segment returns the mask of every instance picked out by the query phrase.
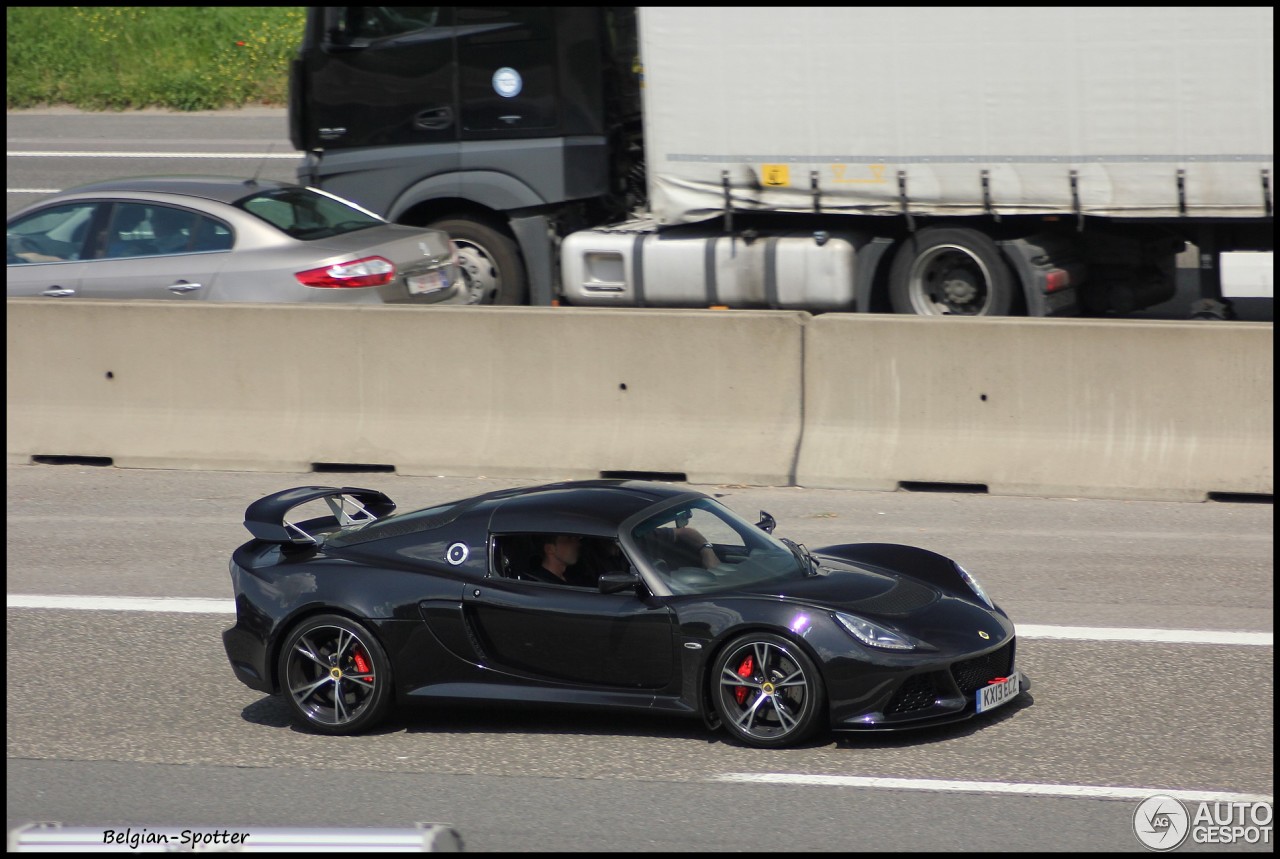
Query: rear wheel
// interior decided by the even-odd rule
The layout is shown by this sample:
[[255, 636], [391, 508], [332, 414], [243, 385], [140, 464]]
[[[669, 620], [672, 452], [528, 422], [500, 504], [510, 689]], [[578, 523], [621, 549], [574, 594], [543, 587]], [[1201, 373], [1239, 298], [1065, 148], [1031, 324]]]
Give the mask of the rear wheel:
[[1022, 315], [1025, 311], [1025, 302], [1020, 285], [992, 239], [979, 231], [967, 228], [929, 227], [910, 235], [898, 250], [890, 270], [890, 300], [895, 313], [922, 315], [999, 316]]
[[435, 221], [427, 226], [447, 232], [457, 249], [459, 265], [467, 282], [470, 304], [520, 305], [526, 303], [526, 280], [523, 265], [516, 242], [503, 232], [477, 219], [459, 216]]
[[327, 614], [307, 618], [288, 634], [279, 658], [279, 675], [284, 693], [296, 720], [305, 727], [325, 734], [352, 734], [369, 728], [385, 717], [391, 705], [391, 670], [385, 652], [369, 630], [361, 624], [344, 616]]
[[712, 701], [722, 724], [737, 740], [751, 746], [773, 748], [795, 744], [812, 735], [820, 726], [826, 696], [817, 667], [798, 645], [778, 635], [758, 632], [744, 635], [734, 640], [722, 650], [713, 664], [710, 678]]

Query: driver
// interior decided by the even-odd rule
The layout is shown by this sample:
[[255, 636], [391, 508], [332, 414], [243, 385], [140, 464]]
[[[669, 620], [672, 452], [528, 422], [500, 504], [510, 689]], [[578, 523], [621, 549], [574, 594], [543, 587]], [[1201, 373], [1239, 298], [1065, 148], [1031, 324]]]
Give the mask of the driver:
[[566, 534], [545, 534], [540, 540], [542, 555], [541, 565], [530, 569], [523, 577], [544, 583], [563, 584], [575, 584], [568, 578], [568, 568], [578, 562], [581, 545], [581, 536]]

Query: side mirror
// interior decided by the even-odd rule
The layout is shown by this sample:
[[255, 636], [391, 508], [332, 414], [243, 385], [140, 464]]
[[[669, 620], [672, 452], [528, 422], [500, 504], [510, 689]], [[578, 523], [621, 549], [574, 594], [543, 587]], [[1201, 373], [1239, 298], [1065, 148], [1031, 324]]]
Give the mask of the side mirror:
[[760, 514], [760, 519], [755, 526], [761, 529], [768, 533], [772, 534], [776, 526], [776, 520], [767, 512], [761, 509]]
[[609, 572], [601, 574], [598, 580], [598, 589], [602, 594], [618, 593], [637, 586], [641, 582], [638, 574], [634, 572]]

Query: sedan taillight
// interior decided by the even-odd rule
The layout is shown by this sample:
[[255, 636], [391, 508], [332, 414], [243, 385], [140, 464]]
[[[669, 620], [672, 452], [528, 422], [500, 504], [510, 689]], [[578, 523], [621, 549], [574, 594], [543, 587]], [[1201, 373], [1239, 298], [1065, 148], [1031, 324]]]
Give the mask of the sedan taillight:
[[325, 288], [360, 288], [381, 286], [393, 281], [396, 274], [395, 264], [379, 256], [372, 256], [350, 262], [299, 272], [294, 275], [299, 282], [308, 287]]

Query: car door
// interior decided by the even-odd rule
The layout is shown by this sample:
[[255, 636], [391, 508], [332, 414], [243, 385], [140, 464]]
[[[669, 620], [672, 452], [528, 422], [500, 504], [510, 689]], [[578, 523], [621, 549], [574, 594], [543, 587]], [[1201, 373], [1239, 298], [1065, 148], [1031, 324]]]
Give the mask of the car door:
[[[77, 294], [86, 298], [203, 300], [210, 292], [216, 277], [226, 263], [230, 249], [205, 251], [196, 243], [206, 231], [207, 223], [220, 223], [191, 210], [145, 202], [117, 202], [112, 205], [105, 233], [100, 239], [93, 258], [84, 264]], [[161, 224], [172, 222], [181, 225], [176, 238], [164, 233]]]
[[669, 685], [674, 673], [673, 612], [659, 599], [638, 596], [633, 592], [605, 594], [593, 589], [492, 577], [464, 592], [464, 614], [493, 668], [536, 678], [614, 688], [655, 690]]

